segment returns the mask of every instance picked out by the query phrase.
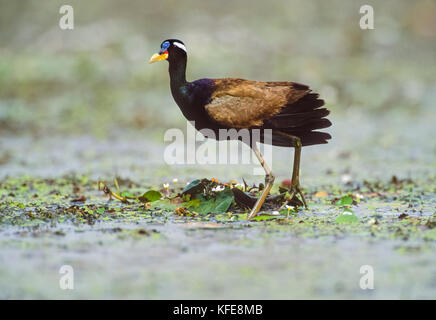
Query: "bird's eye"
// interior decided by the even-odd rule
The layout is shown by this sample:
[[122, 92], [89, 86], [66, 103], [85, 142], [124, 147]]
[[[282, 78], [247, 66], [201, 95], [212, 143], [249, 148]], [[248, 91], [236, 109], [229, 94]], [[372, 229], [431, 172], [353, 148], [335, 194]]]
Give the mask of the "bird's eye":
[[166, 51], [169, 47], [170, 45], [171, 44], [167, 41], [163, 43], [161, 47], [162, 51]]

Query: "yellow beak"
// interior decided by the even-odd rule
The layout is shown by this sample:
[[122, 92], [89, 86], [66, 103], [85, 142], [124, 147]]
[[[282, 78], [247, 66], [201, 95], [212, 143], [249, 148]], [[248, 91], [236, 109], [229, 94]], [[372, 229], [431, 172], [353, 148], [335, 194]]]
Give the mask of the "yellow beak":
[[153, 54], [149, 61], [149, 64], [159, 61], [166, 60], [168, 57], [168, 53], [159, 54], [155, 53], [156, 54]]

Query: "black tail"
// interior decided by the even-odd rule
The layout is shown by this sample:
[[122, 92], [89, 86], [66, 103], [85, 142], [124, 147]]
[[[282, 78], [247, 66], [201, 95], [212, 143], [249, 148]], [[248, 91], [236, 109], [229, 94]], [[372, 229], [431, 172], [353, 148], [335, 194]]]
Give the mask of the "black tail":
[[303, 146], [327, 143], [331, 137], [328, 133], [313, 131], [314, 130], [326, 128], [331, 126], [331, 122], [325, 118], [330, 112], [325, 108], [319, 108], [324, 105], [323, 99], [318, 99], [319, 95], [314, 93], [310, 93], [294, 103], [286, 105], [279, 114], [275, 115], [264, 122], [264, 127], [273, 129], [272, 144], [276, 146], [292, 146], [292, 142], [284, 136], [279, 134], [274, 134], [274, 131], [280, 131], [300, 138]]

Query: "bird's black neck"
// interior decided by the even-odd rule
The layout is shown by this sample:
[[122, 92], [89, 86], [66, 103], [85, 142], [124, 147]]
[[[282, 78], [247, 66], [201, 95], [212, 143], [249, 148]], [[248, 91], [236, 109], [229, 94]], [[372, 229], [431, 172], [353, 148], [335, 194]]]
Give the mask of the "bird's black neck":
[[171, 88], [177, 89], [186, 84], [186, 70], [187, 60], [186, 56], [184, 57], [180, 57], [179, 59], [175, 60], [170, 60], [169, 63], [169, 69]]
[[175, 101], [178, 105], [186, 117], [188, 112], [186, 109], [189, 107], [190, 103], [189, 95], [186, 84], [187, 84], [186, 77], [186, 68], [187, 60], [186, 56], [179, 56], [169, 61], [169, 65], [170, 85], [172, 94]]

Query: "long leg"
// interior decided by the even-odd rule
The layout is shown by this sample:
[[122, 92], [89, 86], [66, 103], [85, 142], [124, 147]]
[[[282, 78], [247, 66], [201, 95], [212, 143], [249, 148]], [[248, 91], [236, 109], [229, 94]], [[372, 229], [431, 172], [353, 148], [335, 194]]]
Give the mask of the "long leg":
[[264, 169], [266, 174], [265, 179], [266, 184], [264, 189], [261, 195], [256, 202], [250, 213], [248, 217], [248, 219], [250, 219], [257, 215], [272, 187], [274, 182], [275, 177], [273, 175], [271, 170], [265, 162], [265, 161], [262, 155], [254, 143], [250, 146]]
[[289, 138], [293, 145], [295, 149], [294, 153], [293, 172], [292, 172], [290, 196], [291, 200], [295, 194], [299, 194], [300, 195], [304, 205], [306, 208], [308, 207], [303, 194], [300, 188], [299, 177], [300, 168], [301, 152], [302, 147], [300, 138], [296, 136], [290, 135], [279, 131], [278, 133]]

